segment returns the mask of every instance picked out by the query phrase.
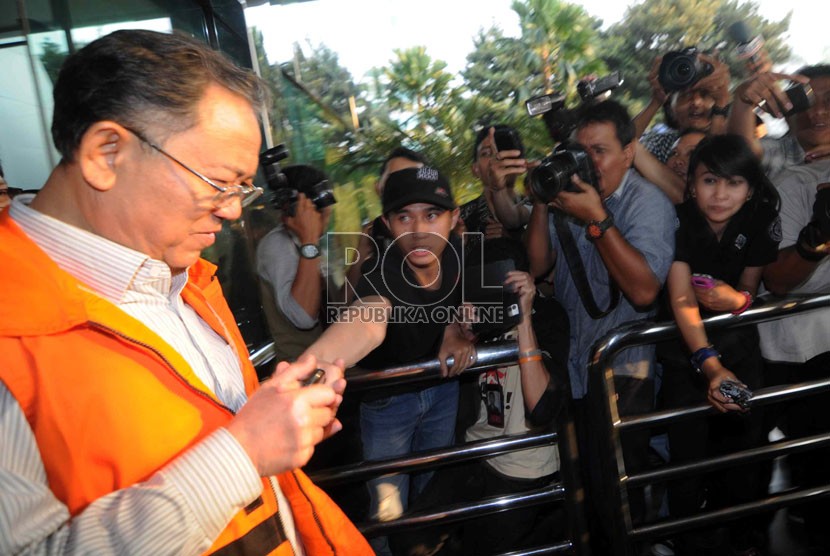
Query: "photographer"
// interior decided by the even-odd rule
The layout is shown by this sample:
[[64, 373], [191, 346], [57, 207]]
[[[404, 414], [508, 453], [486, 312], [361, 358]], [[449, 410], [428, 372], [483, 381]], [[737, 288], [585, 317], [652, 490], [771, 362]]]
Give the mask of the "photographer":
[[529, 218], [529, 209], [515, 191], [517, 177], [527, 171], [527, 163], [524, 157], [524, 147], [517, 131], [509, 126], [501, 124], [482, 128], [477, 134], [473, 151], [472, 173], [482, 181], [483, 191], [480, 196], [460, 207], [460, 215], [467, 233], [479, 232], [481, 236], [465, 236], [465, 250], [469, 253], [474, 253], [481, 241], [501, 237], [509, 237], [518, 241]]
[[[828, 121], [827, 97], [830, 92], [830, 66], [826, 65], [805, 66], [792, 75], [768, 72], [759, 74], [741, 83], [735, 90], [736, 101], [728, 121], [729, 132], [741, 135], [748, 141], [754, 152], [762, 161], [765, 170], [774, 183], [785, 179], [785, 170], [797, 165], [811, 163], [830, 155], [830, 127]], [[761, 109], [777, 117], [785, 115], [789, 130], [784, 136], [777, 139], [765, 137], [760, 139], [756, 133], [756, 113]], [[810, 84], [815, 102], [811, 108], [795, 113], [789, 113], [793, 108], [792, 101], [778, 83], [788, 79], [796, 85]]]
[[[830, 158], [812, 161], [806, 160], [787, 169], [776, 182], [781, 200], [782, 239], [776, 261], [766, 267], [763, 276], [765, 287], [776, 295], [804, 294], [813, 295], [830, 291], [830, 207]], [[830, 366], [830, 350], [827, 339], [830, 332], [830, 311], [822, 310], [798, 315], [758, 325], [762, 354], [767, 363], [768, 384], [795, 383], [827, 377]], [[830, 144], [830, 66], [820, 65], [802, 69], [797, 73], [809, 77], [816, 101], [811, 108], [788, 118], [792, 133], [805, 153], [818, 152], [821, 146]], [[830, 426], [827, 409], [828, 395], [823, 394], [802, 399], [786, 408], [787, 434], [793, 438], [826, 432]], [[803, 487], [825, 483], [830, 462], [830, 451], [823, 449], [804, 455], [794, 454], [788, 457], [794, 482]], [[820, 518], [828, 512], [827, 500], [805, 504], [802, 513], [808, 541], [821, 554], [827, 553], [830, 542], [825, 519]], [[746, 91], [749, 101], [757, 101], [751, 91]]]
[[[555, 294], [567, 311], [571, 328], [569, 369], [582, 462], [592, 467], [584, 471], [589, 483], [599, 484], [599, 470], [595, 465], [597, 449], [589, 445], [598, 438], [590, 433], [588, 404], [588, 365], [592, 344], [606, 332], [626, 322], [652, 316], [654, 302], [669, 270], [674, 250], [674, 210], [665, 195], [630, 168], [634, 154], [634, 126], [625, 108], [614, 100], [584, 107], [579, 114], [575, 138], [583, 146], [596, 170], [596, 183], [589, 184], [575, 175], [571, 176], [572, 191], [560, 190], [549, 206], [536, 197], [527, 236], [532, 275], [543, 276], [553, 267]], [[653, 346], [641, 346], [624, 351], [616, 360], [614, 371], [620, 414], [625, 415], [641, 413], [652, 409], [652, 384]], [[632, 472], [644, 467], [648, 434], [626, 444], [625, 457], [627, 469]], [[632, 512], [636, 517], [644, 509], [632, 499]]]
[[[673, 147], [682, 132], [691, 129], [705, 132], [710, 135], [724, 134], [726, 130], [726, 119], [729, 112], [731, 95], [729, 91], [730, 75], [728, 66], [715, 57], [701, 53], [692, 53], [691, 49], [667, 54], [684, 55], [695, 58], [693, 65], [697, 71], [693, 72], [697, 79], [687, 87], [672, 91], [665, 90], [668, 83], [670, 89], [679, 84], [672, 82], [670, 76], [661, 75], [660, 69], [663, 64], [664, 56], [659, 56], [654, 60], [648, 78], [652, 88], [652, 98], [647, 107], [634, 118], [636, 134], [649, 152], [653, 154], [662, 162], [666, 162]], [[670, 129], [663, 131], [654, 130], [643, 133], [661, 106], [663, 110], [666, 124]]]
[[[275, 208], [281, 211], [282, 224], [263, 237], [256, 250], [257, 273], [260, 279], [263, 302], [278, 360], [294, 360], [321, 334], [319, 318], [324, 292], [320, 240], [327, 228], [332, 206], [319, 207], [312, 199], [328, 199], [323, 204], [332, 200], [327, 176], [321, 171], [307, 165], [295, 165], [284, 168], [285, 182], [281, 187], [283, 192], [291, 192], [287, 195], [275, 195]], [[295, 192], [296, 198], [285, 201], [291, 194]]]

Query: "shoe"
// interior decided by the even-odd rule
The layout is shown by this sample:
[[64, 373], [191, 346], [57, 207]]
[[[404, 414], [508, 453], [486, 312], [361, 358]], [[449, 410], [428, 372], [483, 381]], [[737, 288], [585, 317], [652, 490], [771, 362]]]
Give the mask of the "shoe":
[[675, 554], [673, 541], [670, 539], [664, 539], [657, 541], [651, 545], [651, 556], [674, 556]]

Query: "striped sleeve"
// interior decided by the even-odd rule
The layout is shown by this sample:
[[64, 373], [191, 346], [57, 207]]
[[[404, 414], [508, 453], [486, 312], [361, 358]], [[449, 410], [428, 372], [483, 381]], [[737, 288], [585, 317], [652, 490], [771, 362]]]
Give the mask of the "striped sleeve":
[[0, 554], [199, 554], [206, 550], [235, 512], [260, 495], [262, 484], [247, 455], [230, 433], [223, 429], [218, 430], [144, 482], [112, 493], [97, 500], [71, 520], [67, 507], [55, 498], [49, 488], [34, 436], [18, 404], [4, 385], [0, 382]]

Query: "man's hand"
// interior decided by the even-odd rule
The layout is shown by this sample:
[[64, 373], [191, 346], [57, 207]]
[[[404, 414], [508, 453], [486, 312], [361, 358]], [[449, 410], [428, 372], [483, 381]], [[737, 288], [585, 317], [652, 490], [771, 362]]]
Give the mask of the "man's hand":
[[495, 220], [488, 219], [485, 226], [484, 239], [491, 239], [503, 237], [507, 234], [505, 234], [504, 226], [499, 222]]
[[284, 215], [283, 220], [285, 227], [296, 235], [302, 243], [312, 243], [316, 244], [319, 240], [324, 230], [325, 220], [324, 215], [317, 210], [313, 202], [302, 193], [299, 192], [294, 216]]
[[488, 175], [483, 177], [484, 185], [494, 191], [499, 191], [506, 188], [511, 181], [517, 176], [527, 171], [527, 161], [521, 157], [521, 150], [508, 150], [498, 151], [495, 139], [495, 128], [490, 126], [488, 139], [493, 155], [491, 162], [490, 160]]
[[234, 436], [246, 452], [261, 476], [273, 475], [298, 468], [306, 464], [313, 454], [314, 446], [327, 437], [342, 429], [342, 425], [335, 417], [345, 386], [342, 361], [329, 365], [320, 365], [327, 372], [324, 382], [301, 388], [302, 380], [311, 375], [318, 367], [316, 359], [312, 356], [305, 356], [292, 365], [281, 361], [272, 377], [263, 383], [227, 426], [228, 431]]
[[826, 144], [815, 147], [806, 153], [804, 161], [808, 164], [830, 157], [830, 144]]
[[728, 66], [715, 57], [700, 53], [699, 57], [701, 61], [711, 64], [713, 67], [713, 72], [699, 80], [694, 86], [695, 89], [705, 89], [709, 91], [717, 106], [726, 106], [730, 101], [731, 96], [729, 91], [730, 79], [730, 74]]
[[[438, 356], [441, 367], [441, 373], [444, 378], [458, 375], [475, 362], [476, 358], [475, 347], [473, 341], [469, 332], [465, 331], [459, 323], [450, 324], [445, 327], [443, 339]], [[455, 359], [451, 368], [448, 367], [447, 360], [451, 355]]]
[[648, 76], [648, 80], [651, 87], [652, 95], [652, 100], [660, 105], [663, 105], [668, 97], [668, 95], [660, 83], [658, 78], [659, 74], [659, 68], [664, 57], [661, 55], [655, 58], [651, 66]]
[[575, 173], [571, 178], [572, 183], [581, 191], [577, 192], [561, 191], [551, 204], [556, 208], [584, 222], [598, 221], [602, 221], [607, 215], [601, 199], [598, 192], [594, 187], [580, 179]]
[[529, 320], [531, 316], [536, 290], [533, 278], [527, 273], [522, 271], [509, 271], [503, 286], [511, 291], [515, 292], [519, 297], [520, 309], [523, 320]]
[[808, 83], [809, 79], [805, 76], [768, 72], [770, 73], [760, 73], [745, 81], [738, 86], [734, 93], [735, 98], [747, 105], [754, 107], [759, 107], [777, 117], [782, 117], [784, 113], [792, 109], [792, 105], [787, 96], [777, 83], [781, 80], [788, 80], [801, 83]]
[[743, 307], [746, 302], [746, 297], [726, 283], [720, 280], [715, 280], [715, 285], [710, 288], [706, 288], [694, 286], [693, 287], [698, 303], [710, 311], [720, 312], [735, 311]]

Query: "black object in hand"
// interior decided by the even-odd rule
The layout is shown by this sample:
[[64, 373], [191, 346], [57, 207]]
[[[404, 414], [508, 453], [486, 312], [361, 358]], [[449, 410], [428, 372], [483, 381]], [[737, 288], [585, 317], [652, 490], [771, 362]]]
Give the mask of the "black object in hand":
[[721, 382], [719, 389], [721, 394], [729, 399], [734, 403], [738, 405], [743, 409], [749, 409], [751, 398], [752, 400], [753, 395], [752, 391], [738, 383], [730, 380], [725, 380]]
[[813, 216], [812, 220], [818, 224], [818, 227], [823, 237], [824, 241], [830, 240], [830, 187], [824, 187], [818, 190], [815, 199], [813, 206]]
[[302, 381], [302, 386], [307, 386], [318, 383], [322, 381], [326, 374], [324, 370], [318, 368], [308, 377]]

